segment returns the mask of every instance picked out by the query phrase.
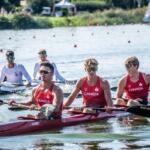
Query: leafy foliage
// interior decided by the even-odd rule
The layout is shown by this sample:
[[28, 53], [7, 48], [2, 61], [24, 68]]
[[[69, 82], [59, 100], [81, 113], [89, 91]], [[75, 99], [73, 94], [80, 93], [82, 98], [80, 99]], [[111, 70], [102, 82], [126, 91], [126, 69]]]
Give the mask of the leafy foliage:
[[28, 4], [33, 10], [34, 13], [41, 13], [42, 9], [42, 7], [47, 6], [51, 6], [52, 2], [51, 0], [27, 0]]
[[[116, 7], [120, 7], [124, 9], [126, 9], [137, 8], [138, 6], [138, 1], [132, 0], [112, 0], [112, 4]], [[148, 1], [146, 0], [141, 0], [141, 6], [144, 6], [148, 4]]]
[[12, 25], [8, 18], [4, 17], [0, 17], [0, 29], [5, 29], [3, 28], [7, 29], [11, 29], [12, 27]]
[[9, 11], [15, 8], [16, 6], [17, 8], [20, 4], [20, 0], [0, 0], [0, 8], [3, 7], [7, 10]]
[[86, 1], [88, 2], [84, 1], [83, 1], [81, 2], [77, 2], [75, 3], [78, 11], [87, 11], [92, 12], [97, 10], [101, 10], [101, 11], [105, 9], [108, 9], [112, 7], [111, 4], [107, 3], [109, 4], [105, 3], [93, 1], [90, 2]]
[[13, 25], [15, 29], [25, 29], [36, 28], [37, 26], [36, 22], [34, 21], [32, 17], [26, 14], [17, 14], [13, 17], [12, 21], [12, 25]]

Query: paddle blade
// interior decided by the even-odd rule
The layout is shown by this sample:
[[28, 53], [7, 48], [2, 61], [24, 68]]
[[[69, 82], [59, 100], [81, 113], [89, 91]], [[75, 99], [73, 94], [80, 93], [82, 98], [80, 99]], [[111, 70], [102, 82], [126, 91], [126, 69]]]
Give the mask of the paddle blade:
[[115, 92], [117, 89], [117, 87], [111, 87], [111, 90]]
[[150, 117], [150, 106], [134, 106], [127, 108], [127, 110], [126, 111], [134, 114], [146, 117]]
[[0, 100], [0, 105], [3, 105], [4, 103], [4, 101], [2, 100]]

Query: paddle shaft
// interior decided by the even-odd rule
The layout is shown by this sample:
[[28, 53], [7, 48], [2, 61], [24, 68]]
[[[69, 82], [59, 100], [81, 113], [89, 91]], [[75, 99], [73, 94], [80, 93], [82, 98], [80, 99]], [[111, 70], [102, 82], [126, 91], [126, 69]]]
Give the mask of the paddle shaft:
[[[30, 109], [31, 109], [30, 106], [25, 105], [16, 103], [12, 103], [11, 106], [16, 106], [21, 108]], [[0, 99], [0, 104], [5, 104], [9, 105], [9, 103], [4, 101]], [[36, 111], [40, 110], [38, 108], [34, 108], [33, 110], [38, 110]]]
[[101, 108], [87, 107], [66, 107], [63, 109], [69, 109], [74, 108], [82, 110], [87, 108], [88, 110], [88, 108], [93, 110], [102, 111], [107, 111], [105, 110], [109, 109], [113, 111], [126, 111], [126, 107], [121, 107], [119, 108], [115, 107]]
[[133, 114], [138, 115], [145, 117], [150, 117], [150, 106], [132, 106], [130, 107], [124, 106], [119, 108], [115, 107], [103, 108], [99, 108], [85, 107], [66, 107], [66, 109], [76, 108], [77, 109], [81, 111], [82, 114], [83, 109], [87, 108], [88, 110], [88, 108], [92, 110], [96, 110], [96, 112], [101, 111], [106, 111], [108, 109], [112, 111], [121, 111], [128, 112]]

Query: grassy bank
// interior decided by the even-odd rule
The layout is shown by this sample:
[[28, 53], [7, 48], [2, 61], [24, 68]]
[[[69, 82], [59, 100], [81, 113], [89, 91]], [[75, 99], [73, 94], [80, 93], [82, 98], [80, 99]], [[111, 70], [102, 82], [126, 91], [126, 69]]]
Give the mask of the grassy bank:
[[98, 11], [93, 13], [89, 13], [87, 12], [83, 14], [77, 15], [79, 16], [69, 17], [48, 17], [36, 16], [20, 15], [16, 15], [6, 16], [0, 17], [0, 29], [24, 29], [43, 28], [61, 27], [74, 26], [87, 26], [92, 25], [90, 26], [97, 25], [112, 25], [127, 24], [134, 23], [132, 24], [141, 23], [146, 9], [145, 7], [143, 8], [134, 9], [126, 11], [121, 9], [113, 9], [102, 11], [104, 12]]
[[137, 9], [125, 11], [121, 9], [114, 9], [106, 10], [102, 12], [98, 11], [94, 13], [86, 13], [79, 16], [64, 18], [49, 18], [52, 23], [52, 24], [54, 27], [65, 26], [78, 26], [101, 25], [112, 25], [127, 24], [134, 23], [132, 24], [141, 23], [146, 10], [146, 8], [139, 8], [141, 9]]

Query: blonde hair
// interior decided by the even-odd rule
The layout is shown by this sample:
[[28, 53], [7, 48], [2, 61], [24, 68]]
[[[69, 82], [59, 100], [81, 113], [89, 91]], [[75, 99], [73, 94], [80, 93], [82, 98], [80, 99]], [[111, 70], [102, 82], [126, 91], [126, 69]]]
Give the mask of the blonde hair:
[[89, 68], [89, 67], [93, 66], [93, 65], [98, 67], [98, 61], [97, 60], [93, 58], [88, 58], [90, 59], [86, 59], [84, 65], [85, 69]]
[[134, 66], [138, 66], [136, 67], [139, 68], [139, 61], [137, 57], [133, 56], [128, 58], [124, 61], [125, 66], [127, 66], [131, 64]]

